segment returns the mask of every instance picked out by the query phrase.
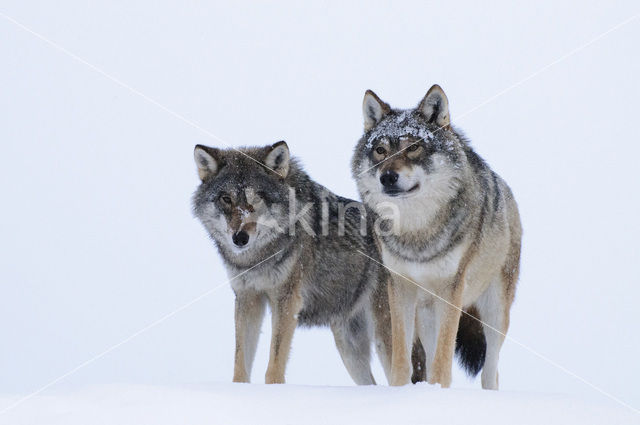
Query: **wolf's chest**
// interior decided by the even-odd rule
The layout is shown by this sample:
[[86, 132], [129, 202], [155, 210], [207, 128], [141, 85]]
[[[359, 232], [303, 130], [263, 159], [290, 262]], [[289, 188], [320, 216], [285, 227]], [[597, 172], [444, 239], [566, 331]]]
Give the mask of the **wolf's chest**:
[[270, 291], [285, 283], [289, 278], [298, 256], [292, 255], [275, 266], [265, 265], [266, 266], [252, 269], [238, 269], [227, 266], [229, 276], [238, 276], [231, 281], [231, 285], [235, 292], [242, 291], [251, 290], [259, 292], [263, 292]]
[[401, 276], [409, 279], [420, 285], [427, 285], [434, 284], [454, 277], [459, 267], [465, 248], [464, 244], [460, 244], [442, 256], [425, 262], [408, 260], [397, 255], [382, 245], [382, 258], [385, 266], [389, 269], [391, 273], [397, 277]]
[[276, 287], [282, 283], [282, 281], [269, 273], [256, 274], [249, 274], [233, 280], [231, 283], [232, 288], [236, 291], [245, 291], [250, 290], [260, 292], [268, 291]]

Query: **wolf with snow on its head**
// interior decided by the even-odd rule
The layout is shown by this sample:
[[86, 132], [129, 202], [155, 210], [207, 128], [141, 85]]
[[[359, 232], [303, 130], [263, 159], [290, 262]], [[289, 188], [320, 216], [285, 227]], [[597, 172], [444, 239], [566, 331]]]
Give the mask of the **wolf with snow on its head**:
[[392, 232], [375, 231], [385, 267], [392, 271], [394, 282], [390, 289], [391, 316], [394, 330], [392, 363], [391, 381], [395, 386], [408, 382], [411, 373], [409, 348], [415, 331], [424, 349], [414, 362], [414, 378], [424, 370], [429, 382], [449, 386], [451, 381], [451, 360], [455, 350], [469, 373], [475, 376], [482, 368], [482, 384], [484, 388], [498, 389], [497, 368], [498, 354], [509, 323], [509, 310], [515, 294], [520, 259], [521, 227], [517, 206], [510, 188], [473, 149], [462, 133], [451, 125], [447, 95], [438, 85], [433, 85], [416, 108], [405, 110], [393, 109], [370, 90], [363, 99], [364, 132], [355, 149], [352, 161], [352, 172], [368, 212], [375, 217], [381, 214], [381, 205], [392, 205], [399, 213]]
[[[365, 133], [356, 147], [352, 162], [352, 171], [364, 202], [370, 207], [389, 202], [400, 208], [400, 216], [397, 225], [406, 230], [419, 229], [431, 219], [436, 212], [434, 208], [454, 197], [470, 172], [466, 166], [466, 154], [470, 149], [462, 134], [451, 127], [449, 121], [447, 99], [439, 86], [434, 86], [416, 109], [394, 110], [370, 91], [366, 93], [363, 107], [365, 116]], [[411, 213], [420, 210], [420, 215]]]

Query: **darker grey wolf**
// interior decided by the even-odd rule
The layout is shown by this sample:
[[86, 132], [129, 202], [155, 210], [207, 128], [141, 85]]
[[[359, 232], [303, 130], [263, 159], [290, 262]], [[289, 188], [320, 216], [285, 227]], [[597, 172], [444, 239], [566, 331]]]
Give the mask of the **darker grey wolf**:
[[235, 328], [236, 336], [234, 382], [249, 382], [251, 370], [266, 304], [272, 312], [272, 333], [269, 363], [265, 378], [266, 383], [284, 383], [285, 369], [295, 328], [300, 326], [330, 326], [342, 359], [350, 375], [357, 384], [375, 384], [370, 368], [370, 346], [375, 333], [376, 348], [388, 374], [391, 350], [389, 309], [387, 295], [388, 271], [356, 252], [361, 251], [380, 259], [361, 203], [335, 195], [312, 180], [290, 154], [286, 142], [279, 142], [270, 146], [227, 150], [197, 145], [194, 154], [201, 183], [193, 197], [193, 211], [215, 243], [227, 269], [235, 295]]
[[462, 132], [451, 125], [447, 98], [440, 86], [434, 85], [416, 108], [407, 110], [393, 109], [370, 90], [366, 92], [363, 103], [364, 134], [356, 146], [352, 161], [352, 172], [369, 215], [380, 215], [380, 204], [390, 204], [398, 213], [391, 232], [375, 229], [384, 265], [393, 271], [389, 293], [392, 327], [392, 352], [391, 385], [405, 385], [411, 377], [411, 348], [415, 337], [423, 346], [413, 350], [414, 380], [426, 378], [429, 383], [450, 387], [452, 359], [456, 350], [468, 372], [476, 375], [482, 368], [482, 388], [498, 390], [498, 361], [500, 349], [509, 325], [509, 313], [515, 294], [519, 271], [522, 230], [516, 201], [509, 187], [472, 148]]

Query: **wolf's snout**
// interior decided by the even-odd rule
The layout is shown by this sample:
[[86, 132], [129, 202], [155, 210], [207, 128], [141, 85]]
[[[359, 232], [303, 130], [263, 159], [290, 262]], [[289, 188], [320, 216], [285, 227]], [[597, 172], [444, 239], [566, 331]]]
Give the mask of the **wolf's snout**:
[[249, 234], [243, 230], [240, 230], [232, 235], [232, 240], [235, 245], [239, 247], [242, 247], [246, 245], [249, 241]]
[[398, 180], [398, 174], [394, 171], [389, 170], [385, 172], [380, 176], [380, 180], [381, 184], [385, 187], [390, 187], [394, 185]]

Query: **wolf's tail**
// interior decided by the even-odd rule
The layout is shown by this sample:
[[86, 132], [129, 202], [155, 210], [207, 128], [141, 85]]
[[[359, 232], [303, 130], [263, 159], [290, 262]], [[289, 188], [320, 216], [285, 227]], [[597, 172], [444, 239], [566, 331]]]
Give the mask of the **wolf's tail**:
[[459, 363], [465, 370], [469, 376], [474, 377], [480, 372], [485, 362], [486, 348], [486, 341], [482, 325], [479, 319], [479, 314], [475, 307], [471, 306], [466, 312], [461, 314], [459, 325], [456, 338], [456, 345], [455, 352], [458, 358]]

